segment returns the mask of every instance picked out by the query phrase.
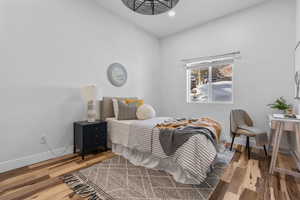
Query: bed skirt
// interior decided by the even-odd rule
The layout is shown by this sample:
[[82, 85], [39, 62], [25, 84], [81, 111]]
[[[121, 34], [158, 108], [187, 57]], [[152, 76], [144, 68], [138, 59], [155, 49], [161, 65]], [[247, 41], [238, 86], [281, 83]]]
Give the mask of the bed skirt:
[[175, 181], [180, 183], [187, 184], [200, 184], [194, 177], [190, 177], [188, 173], [185, 173], [183, 169], [175, 162], [170, 158], [161, 158], [157, 157], [150, 153], [143, 152], [133, 149], [131, 149], [119, 144], [112, 144], [112, 150], [115, 154], [120, 155], [127, 159], [128, 160], [133, 164], [137, 166], [143, 166], [143, 167], [152, 169], [161, 170], [166, 172], [172, 175]]

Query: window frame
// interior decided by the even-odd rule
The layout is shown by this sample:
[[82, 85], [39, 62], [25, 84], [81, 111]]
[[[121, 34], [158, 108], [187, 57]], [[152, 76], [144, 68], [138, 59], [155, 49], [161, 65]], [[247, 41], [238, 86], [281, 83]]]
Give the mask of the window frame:
[[209, 97], [207, 102], [195, 101], [191, 101], [190, 98], [190, 88], [191, 84], [190, 75], [191, 70], [194, 69], [198, 68], [199, 69], [203, 68], [206, 66], [194, 67], [187, 67], [186, 70], [186, 103], [189, 104], [226, 104], [230, 105], [234, 104], [234, 77], [235, 61], [233, 60], [230, 64], [232, 67], [232, 100], [230, 101], [212, 101], [212, 79], [212, 65], [208, 65], [205, 67], [208, 67], [209, 71], [208, 95]]

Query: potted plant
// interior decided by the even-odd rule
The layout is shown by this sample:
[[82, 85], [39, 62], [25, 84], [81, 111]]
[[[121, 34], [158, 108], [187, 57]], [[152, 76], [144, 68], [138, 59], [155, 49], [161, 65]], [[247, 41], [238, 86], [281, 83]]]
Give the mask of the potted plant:
[[285, 99], [283, 97], [279, 97], [281, 98], [275, 99], [277, 100], [273, 103], [266, 105], [269, 107], [273, 109], [276, 109], [281, 111], [285, 114], [292, 114], [292, 105], [287, 103]]

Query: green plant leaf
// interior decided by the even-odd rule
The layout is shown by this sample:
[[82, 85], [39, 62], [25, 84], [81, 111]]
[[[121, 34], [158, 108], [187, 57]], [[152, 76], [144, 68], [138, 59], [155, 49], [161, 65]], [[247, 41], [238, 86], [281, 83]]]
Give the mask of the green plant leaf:
[[285, 97], [281, 97], [277, 99], [276, 99], [274, 103], [268, 104], [267, 106], [273, 109], [283, 110], [284, 111], [292, 107], [289, 103], [288, 105], [286, 101], [284, 98]]

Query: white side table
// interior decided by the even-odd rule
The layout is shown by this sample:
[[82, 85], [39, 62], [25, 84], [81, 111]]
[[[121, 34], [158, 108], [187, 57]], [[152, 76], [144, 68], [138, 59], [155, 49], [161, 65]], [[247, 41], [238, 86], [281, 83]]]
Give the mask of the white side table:
[[[273, 138], [273, 148], [272, 157], [269, 170], [269, 173], [273, 175], [274, 171], [284, 174], [291, 175], [291, 176], [300, 177], [300, 173], [286, 169], [276, 167], [276, 162], [278, 154], [281, 139], [284, 131], [289, 131], [286, 133], [292, 134], [296, 134], [296, 137], [297, 147], [299, 147], [300, 141], [300, 120], [296, 119], [286, 119], [288, 118], [283, 119], [279, 118], [275, 118], [271, 115], [270, 114], [269, 118], [271, 129], [275, 129], [274, 133], [271, 131], [271, 135], [273, 133], [274, 135], [273, 134], [271, 138]], [[299, 159], [297, 156], [297, 154], [294, 150], [290, 149], [291, 153], [297, 164], [298, 170], [300, 170]], [[269, 144], [269, 150], [270, 150], [272, 139], [270, 139]]]

